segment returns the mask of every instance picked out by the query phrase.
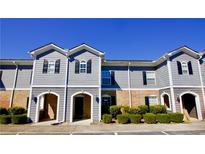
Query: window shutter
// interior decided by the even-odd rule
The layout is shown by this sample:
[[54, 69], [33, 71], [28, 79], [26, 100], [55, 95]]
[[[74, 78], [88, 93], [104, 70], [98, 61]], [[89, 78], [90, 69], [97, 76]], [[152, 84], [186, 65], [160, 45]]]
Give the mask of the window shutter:
[[115, 72], [113, 71], [111, 71], [111, 85], [114, 85], [115, 83]]
[[0, 71], [0, 80], [2, 80], [2, 77], [3, 71]]
[[75, 73], [78, 74], [79, 74], [79, 68], [80, 62], [77, 60], [75, 60]]
[[116, 97], [115, 96], [111, 96], [111, 105], [116, 105]]
[[190, 62], [189, 60], [188, 65], [189, 74], [193, 74], [193, 71], [191, 61]]
[[58, 59], [57, 61], [56, 59], [55, 66], [55, 73], [60, 73], [60, 59]]
[[146, 85], [147, 85], [146, 73], [147, 72], [143, 71], [143, 84]]
[[43, 73], [47, 73], [48, 69], [48, 61], [46, 60], [44, 60], [43, 67]]
[[87, 73], [91, 73], [92, 72], [91, 68], [92, 70], [92, 61], [90, 60], [88, 60], [87, 65]]
[[149, 97], [147, 96], [145, 96], [145, 105], [149, 106]]
[[178, 73], [178, 74], [182, 75], [182, 69], [181, 62], [177, 61]]

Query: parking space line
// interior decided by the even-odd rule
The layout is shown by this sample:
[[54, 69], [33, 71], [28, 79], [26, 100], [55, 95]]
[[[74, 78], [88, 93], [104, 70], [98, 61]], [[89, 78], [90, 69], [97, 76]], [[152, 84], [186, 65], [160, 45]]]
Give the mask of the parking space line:
[[161, 131], [163, 134], [168, 135], [169, 135], [167, 132]]
[[118, 135], [118, 133], [116, 132], [114, 132], [114, 135]]

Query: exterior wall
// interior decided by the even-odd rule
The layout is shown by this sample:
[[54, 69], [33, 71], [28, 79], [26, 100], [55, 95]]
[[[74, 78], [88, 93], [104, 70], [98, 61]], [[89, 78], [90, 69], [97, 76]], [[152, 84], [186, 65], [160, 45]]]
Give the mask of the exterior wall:
[[146, 105], [145, 104], [145, 97], [148, 96], [153, 95], [157, 96], [158, 100], [158, 103], [160, 103], [159, 91], [157, 90], [132, 90], [131, 93], [132, 106]]
[[70, 118], [71, 104], [72, 103], [74, 102], [71, 102], [71, 96], [76, 93], [81, 94], [79, 93], [83, 94], [83, 92], [87, 92], [93, 95], [93, 106], [92, 111], [93, 115], [92, 119], [93, 117], [93, 122], [98, 122], [99, 120], [99, 108], [101, 104], [99, 104], [99, 89], [97, 88], [80, 88], [74, 87], [76, 88], [71, 87], [69, 88], [68, 86], [67, 92], [68, 90], [67, 97], [67, 105], [66, 110], [67, 108], [66, 113], [67, 113], [66, 116], [66, 121], [69, 122], [70, 122]]
[[16, 90], [14, 91], [13, 100], [12, 107], [16, 107], [16, 106], [25, 108], [26, 110], [27, 108], [28, 99], [30, 91], [28, 90]]
[[18, 66], [18, 70], [16, 84], [16, 88], [28, 88], [30, 87], [32, 72], [32, 66], [27, 66], [23, 65], [25, 66]]
[[175, 97], [176, 103], [176, 110], [177, 112], [181, 112], [181, 109], [179, 101], [177, 98], [178, 97], [184, 92], [193, 92], [199, 95], [199, 99], [201, 108], [202, 115], [204, 119], [205, 117], [205, 110], [203, 101], [202, 92], [201, 88], [174, 88]]
[[9, 108], [10, 102], [11, 92], [13, 91], [9, 90], [0, 90], [0, 107]]
[[118, 105], [122, 105], [129, 106], [129, 91], [127, 90], [116, 90], [116, 104]]
[[[32, 94], [33, 98], [36, 97], [37, 97], [43, 93], [48, 92], [48, 93], [50, 92], [54, 92], [58, 94], [59, 96], [59, 102], [57, 112], [58, 110], [57, 114], [58, 119], [59, 118], [58, 120], [59, 122], [63, 120], [64, 108], [65, 108], [64, 103], [64, 88], [44, 88], [42, 87], [38, 88], [34, 88], [33, 86], [32, 90]], [[36, 113], [36, 109], [38, 102], [39, 104], [38, 99], [36, 103], [33, 99], [31, 102], [30, 109], [30, 117], [31, 121], [35, 121]]]
[[[171, 62], [172, 75], [173, 79], [173, 84], [179, 86], [179, 85], [182, 86], [200, 86], [200, 81], [198, 65], [198, 60], [182, 52], [179, 52], [181, 53], [175, 55], [170, 58]], [[193, 73], [193, 75], [185, 74], [187, 75], [180, 75], [178, 74], [177, 61], [191, 61], [192, 65]]]
[[15, 74], [16, 70], [16, 66], [14, 65], [0, 65], [0, 70], [3, 71], [2, 76], [2, 78], [0, 82], [0, 88], [2, 89], [13, 88]]
[[[50, 50], [46, 52], [37, 56], [35, 66], [34, 74], [33, 85], [65, 85], [66, 69], [66, 65], [67, 57], [64, 55], [58, 52], [53, 50]], [[60, 59], [60, 73], [58, 74], [52, 73], [42, 73], [43, 69], [43, 65], [44, 59], [49, 60], [56, 60]]]
[[201, 70], [203, 82], [203, 83], [205, 87], [205, 54], [200, 61], [201, 66]]
[[[99, 69], [99, 60], [100, 60], [98, 56], [90, 52], [85, 50], [82, 50], [78, 52], [77, 53], [70, 56], [69, 64], [68, 81], [68, 85], [99, 85], [99, 74], [100, 70]], [[86, 62], [91, 59], [92, 63], [92, 70], [90, 74], [84, 73], [75, 74], [75, 61], [76, 59], [80, 61], [85, 60]]]
[[83, 117], [86, 118], [92, 118], [90, 117], [91, 115], [91, 97], [87, 95], [84, 96], [84, 100], [83, 104], [84, 102], [83, 109]]
[[159, 88], [169, 86], [169, 77], [168, 72], [167, 61], [164, 62], [158, 66], [157, 65], [156, 72], [156, 77], [157, 85]]

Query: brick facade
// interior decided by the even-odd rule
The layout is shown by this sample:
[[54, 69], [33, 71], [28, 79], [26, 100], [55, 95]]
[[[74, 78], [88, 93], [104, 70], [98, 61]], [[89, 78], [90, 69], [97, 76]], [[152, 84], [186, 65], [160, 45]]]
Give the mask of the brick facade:
[[28, 99], [30, 91], [26, 90], [15, 90], [14, 93], [13, 98], [12, 107], [19, 106], [17, 107], [22, 107], [26, 109], [27, 107]]
[[9, 90], [5, 90], [7, 91], [0, 91], [0, 107], [9, 108], [10, 103], [11, 93], [13, 91]]

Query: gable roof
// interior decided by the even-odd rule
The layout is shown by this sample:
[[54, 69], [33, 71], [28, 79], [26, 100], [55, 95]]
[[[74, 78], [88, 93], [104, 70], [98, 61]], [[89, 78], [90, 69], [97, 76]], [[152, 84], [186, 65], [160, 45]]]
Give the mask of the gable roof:
[[96, 55], [104, 57], [102, 56], [104, 56], [104, 52], [100, 51], [99, 50], [92, 47], [84, 43], [80, 45], [73, 48], [69, 49], [68, 56], [73, 54], [79, 51], [84, 49], [87, 50]]
[[48, 43], [50, 44], [47, 44], [38, 48], [35, 49], [29, 52], [33, 57], [37, 57], [36, 56], [45, 52], [49, 50], [53, 49], [60, 53], [61, 53], [66, 56], [67, 56], [67, 51], [53, 43]]

